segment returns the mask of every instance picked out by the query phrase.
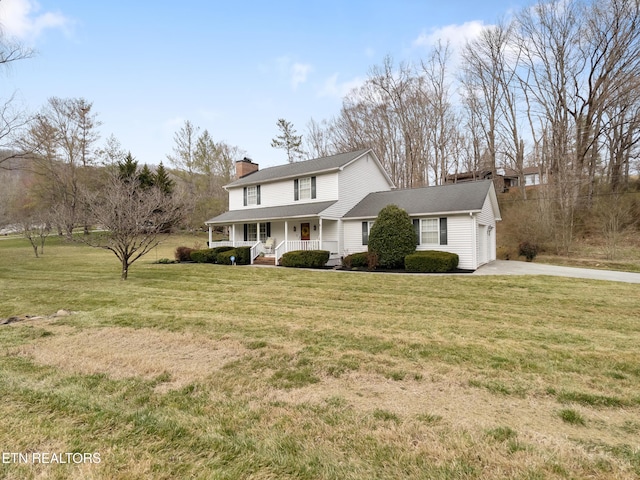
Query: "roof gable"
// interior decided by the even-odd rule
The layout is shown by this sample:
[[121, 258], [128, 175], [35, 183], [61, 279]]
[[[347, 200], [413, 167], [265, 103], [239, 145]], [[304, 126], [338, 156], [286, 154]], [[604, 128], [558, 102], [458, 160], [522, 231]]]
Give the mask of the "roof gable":
[[[230, 188], [268, 182], [278, 181], [279, 180], [339, 170], [368, 153], [371, 153], [375, 157], [370, 149], [364, 149], [356, 151], [324, 157], [267, 168], [252, 173], [246, 176], [229, 183], [225, 188]], [[384, 171], [376, 158], [381, 170], [388, 176]]]
[[445, 213], [481, 211], [486, 198], [490, 194], [496, 220], [500, 218], [495, 199], [495, 191], [492, 180], [427, 187], [420, 188], [370, 193], [353, 208], [345, 214], [344, 218], [371, 218], [376, 217], [381, 209], [388, 205], [393, 204], [405, 210], [410, 215], [433, 214], [441, 214]]

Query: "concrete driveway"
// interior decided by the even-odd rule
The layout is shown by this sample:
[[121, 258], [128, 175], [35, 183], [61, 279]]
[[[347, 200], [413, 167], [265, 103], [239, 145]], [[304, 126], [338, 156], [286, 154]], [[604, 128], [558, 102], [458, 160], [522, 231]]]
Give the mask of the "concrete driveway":
[[604, 270], [589, 269], [549, 265], [530, 262], [497, 260], [488, 264], [482, 266], [472, 274], [475, 275], [544, 275], [568, 277], [622, 282], [631, 283], [640, 283], [640, 273], [635, 273]]

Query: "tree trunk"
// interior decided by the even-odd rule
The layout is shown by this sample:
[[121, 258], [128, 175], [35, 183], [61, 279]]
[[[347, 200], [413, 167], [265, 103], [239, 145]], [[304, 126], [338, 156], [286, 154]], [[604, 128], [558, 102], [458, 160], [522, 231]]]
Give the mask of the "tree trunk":
[[122, 259], [122, 263], [121, 278], [122, 281], [126, 281], [127, 280], [128, 272], [128, 265], [129, 267], [128, 260], [126, 259]]

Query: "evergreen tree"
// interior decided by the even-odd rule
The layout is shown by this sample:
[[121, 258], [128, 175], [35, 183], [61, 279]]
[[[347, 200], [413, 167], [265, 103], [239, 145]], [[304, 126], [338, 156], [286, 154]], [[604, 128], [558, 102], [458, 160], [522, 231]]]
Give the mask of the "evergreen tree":
[[414, 230], [413, 224], [407, 212], [395, 205], [389, 205], [380, 211], [377, 218], [370, 231], [368, 248], [370, 252], [377, 254], [380, 266], [387, 268], [400, 268], [404, 266], [404, 257], [412, 253], [416, 250], [416, 234]]
[[155, 185], [166, 195], [171, 195], [173, 191], [174, 186], [174, 182], [170, 178], [162, 162], [161, 161], [157, 168], [156, 173], [154, 177]]
[[129, 181], [135, 178], [137, 171], [138, 166], [138, 162], [134, 158], [130, 151], [126, 156], [123, 162], [119, 161], [117, 164], [119, 172], [119, 177], [124, 180]]
[[147, 165], [148, 164], [144, 164], [144, 165], [137, 177], [141, 188], [146, 189], [150, 188], [156, 185], [156, 181], [155, 176], [151, 171]]

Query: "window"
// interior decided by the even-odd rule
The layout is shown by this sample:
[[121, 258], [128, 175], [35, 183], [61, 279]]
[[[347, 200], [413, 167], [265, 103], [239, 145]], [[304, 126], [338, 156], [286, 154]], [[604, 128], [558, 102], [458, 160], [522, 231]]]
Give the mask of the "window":
[[439, 240], [438, 219], [421, 219], [421, 244], [438, 244]]
[[417, 220], [413, 221], [417, 236], [418, 236], [418, 244], [435, 245], [448, 245], [448, 240], [447, 217], [441, 218], [432, 218]]
[[260, 185], [254, 186], [244, 187], [243, 191], [244, 199], [244, 206], [260, 205], [261, 201], [260, 194]]
[[[257, 223], [252, 223], [250, 224], [244, 224], [244, 241], [249, 241], [253, 242], [258, 241], [257, 230]], [[271, 222], [260, 222], [260, 241], [266, 241], [267, 238], [271, 236]]]
[[312, 177], [307, 177], [294, 180], [294, 200], [297, 201], [299, 200], [314, 199], [316, 198], [316, 176]]
[[246, 241], [250, 241], [254, 242], [257, 241], [257, 224], [251, 223], [253, 224], [245, 224], [244, 227], [244, 240]]
[[374, 221], [363, 221], [362, 224], [362, 245], [368, 245], [369, 234], [370, 230], [374, 223]]
[[311, 197], [311, 179], [309, 178], [303, 178], [299, 180], [299, 199], [310, 199]]

